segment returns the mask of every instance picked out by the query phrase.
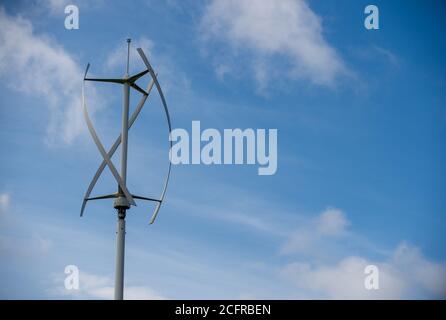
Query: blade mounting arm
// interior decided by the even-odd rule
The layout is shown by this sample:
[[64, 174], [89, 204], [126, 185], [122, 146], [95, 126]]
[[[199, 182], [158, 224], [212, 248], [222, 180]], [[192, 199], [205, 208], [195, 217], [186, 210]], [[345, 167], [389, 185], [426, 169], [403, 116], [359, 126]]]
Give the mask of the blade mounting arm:
[[134, 199], [138, 199], [143, 200], [156, 202], [160, 203], [161, 201], [161, 200], [153, 198], [145, 197], [134, 195], [132, 195]]
[[128, 82], [133, 83], [141, 77], [148, 73], [149, 71], [150, 70], [145, 70], [141, 72], [132, 76], [127, 79]]
[[125, 80], [123, 79], [114, 79], [96, 78], [86, 78], [83, 80], [87, 81], [104, 82], [113, 83], [117, 83], [121, 84], [125, 83]]
[[135, 83], [130, 83], [130, 86], [144, 95], [148, 95], [149, 94], [145, 91]]
[[119, 83], [121, 84], [125, 82], [125, 80], [123, 79], [114, 79], [96, 78], [87, 78], [87, 74], [89, 70], [90, 66], [90, 63], [88, 63], [85, 72], [84, 77], [84, 81], [89, 81], [106, 82]]

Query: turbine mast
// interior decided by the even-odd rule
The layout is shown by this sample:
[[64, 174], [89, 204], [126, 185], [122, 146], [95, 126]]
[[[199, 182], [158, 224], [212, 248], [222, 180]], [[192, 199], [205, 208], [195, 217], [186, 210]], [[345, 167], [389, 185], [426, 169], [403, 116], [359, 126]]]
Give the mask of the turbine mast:
[[[114, 300], [123, 300], [124, 278], [125, 243], [125, 224], [126, 210], [130, 208], [130, 205], [125, 196], [120, 186], [118, 184], [118, 196], [115, 200], [114, 206], [117, 211], [118, 216], [117, 227], [117, 241], [116, 245], [117, 249], [116, 257], [115, 278]], [[131, 39], [127, 39], [127, 57], [126, 72], [124, 76], [123, 91], [122, 125], [121, 138], [121, 178], [124, 185], [126, 187], [127, 167], [128, 134], [129, 125], [128, 124], [129, 114], [130, 86], [128, 81], [129, 73], [129, 67], [130, 45]]]

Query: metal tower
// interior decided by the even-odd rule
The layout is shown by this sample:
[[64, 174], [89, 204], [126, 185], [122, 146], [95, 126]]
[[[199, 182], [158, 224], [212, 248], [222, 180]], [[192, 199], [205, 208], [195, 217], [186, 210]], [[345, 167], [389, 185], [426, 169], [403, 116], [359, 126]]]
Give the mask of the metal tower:
[[[82, 205], [80, 215], [83, 216], [87, 201], [103, 199], [114, 199], [114, 207], [117, 211], [117, 231], [115, 285], [114, 298], [117, 300], [122, 300], [124, 291], [124, 267], [125, 245], [125, 223], [126, 211], [130, 209], [132, 205], [136, 206], [135, 199], [151, 201], [156, 202], [156, 206], [152, 215], [149, 223], [153, 224], [158, 214], [160, 207], [164, 200], [169, 180], [171, 168], [171, 164], [169, 160], [168, 170], [160, 198], [138, 196], [130, 193], [126, 185], [127, 170], [128, 132], [140, 113], [154, 85], [156, 86], [158, 92], [162, 102], [167, 120], [169, 132], [169, 143], [171, 148], [172, 142], [170, 138], [171, 124], [168, 108], [161, 88], [156, 75], [142, 49], [138, 48], [137, 50], [147, 69], [137, 74], [129, 76], [130, 44], [131, 40], [127, 38], [127, 56], [126, 71], [123, 78], [106, 79], [102, 78], [86, 78], [90, 65], [88, 64], [85, 71], [82, 88], [82, 101], [84, 117], [90, 133], [98, 149], [102, 156], [103, 160], [96, 172], [85, 194]], [[92, 81], [114, 83], [123, 85], [123, 99], [121, 133], [107, 153], [98, 136], [90, 118], [85, 100], [85, 81]], [[92, 191], [95, 185], [107, 165], [118, 185], [117, 192], [99, 196], [90, 197]], [[130, 87], [142, 94], [139, 102], [129, 118]], [[135, 83], [137, 80], [148, 73], [152, 77], [145, 91]], [[120, 174], [111, 160], [112, 157], [121, 144], [121, 153]]]

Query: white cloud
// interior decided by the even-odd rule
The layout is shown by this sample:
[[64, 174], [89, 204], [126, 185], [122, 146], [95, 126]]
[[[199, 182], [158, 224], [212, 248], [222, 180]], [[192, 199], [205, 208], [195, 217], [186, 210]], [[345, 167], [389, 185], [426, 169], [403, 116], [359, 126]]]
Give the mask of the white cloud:
[[341, 210], [335, 208], [329, 207], [317, 218], [316, 223], [317, 230], [322, 234], [327, 235], [339, 235], [344, 233], [347, 226], [351, 223], [347, 219], [344, 214]]
[[[333, 265], [313, 263], [315, 264], [296, 262], [286, 265], [281, 271], [282, 276], [296, 285], [298, 297], [309, 298], [314, 297], [336, 299], [401, 299], [425, 297], [440, 298], [446, 297], [446, 265], [429, 261], [422, 256], [418, 249], [402, 243], [395, 251], [391, 258], [387, 261], [371, 261], [365, 258], [352, 256], [343, 259]], [[364, 285], [365, 276], [364, 268], [371, 264], [379, 267], [379, 290], [367, 290]]]
[[[114, 295], [114, 284], [111, 278], [104, 276], [99, 276], [94, 274], [83, 272], [81, 271], [79, 275], [79, 290], [68, 290], [64, 288], [64, 280], [60, 278], [60, 276], [55, 277], [54, 282], [58, 284], [57, 287], [50, 289], [49, 292], [57, 295], [66, 296], [72, 296], [73, 298], [84, 299], [113, 299]], [[165, 298], [149, 287], [141, 286], [125, 286], [124, 291], [124, 298], [128, 300], [160, 300]]]
[[82, 118], [81, 101], [81, 87], [82, 71], [73, 58], [64, 48], [44, 35], [35, 34], [31, 22], [19, 16], [13, 17], [7, 14], [4, 9], [0, 7], [0, 77], [5, 82], [7, 86], [19, 92], [41, 99], [49, 108], [50, 118], [47, 128], [47, 140], [48, 144], [61, 143], [69, 143], [80, 134], [86, 131]]
[[309, 298], [315, 296], [320, 298], [339, 299], [348, 299], [397, 298], [401, 296], [404, 284], [398, 279], [386, 265], [379, 265], [380, 275], [380, 290], [366, 290], [364, 284], [365, 275], [363, 270], [369, 263], [366, 259], [359, 257], [348, 257], [333, 265], [318, 265], [314, 266], [308, 263], [292, 263], [283, 268], [281, 272], [285, 279], [290, 280], [296, 285], [297, 291], [301, 298]]
[[403, 242], [395, 251], [392, 257], [391, 264], [401, 272], [403, 277], [407, 279], [415, 286], [423, 288], [429, 293], [446, 299], [446, 263], [435, 263], [424, 258], [420, 249]]
[[340, 210], [332, 207], [329, 207], [315, 218], [304, 224], [298, 229], [290, 235], [288, 239], [281, 249], [281, 253], [285, 254], [314, 252], [316, 247], [322, 247], [322, 241], [331, 242], [333, 237], [340, 237], [346, 235], [347, 228], [350, 224], [349, 220], [345, 217], [344, 213]]
[[9, 194], [5, 193], [1, 193], [3, 194], [0, 194], [0, 214], [5, 214], [7, 211], [9, 207], [10, 203], [10, 198]]
[[[253, 57], [251, 60], [255, 78], [261, 88], [266, 86], [271, 76], [275, 77], [273, 69], [277, 67], [276, 57], [285, 57], [291, 67], [283, 67], [278, 74], [283, 74], [296, 78], [307, 78], [314, 84], [332, 86], [339, 75], [346, 73], [347, 69], [335, 49], [329, 45], [323, 36], [321, 20], [310, 8], [304, 0], [292, 0], [274, 1], [252, 0], [245, 1], [231, 0], [213, 0], [207, 7], [201, 22], [202, 35], [205, 40], [214, 40], [226, 42], [236, 56], [243, 50], [248, 50]], [[221, 76], [221, 71], [230, 69], [222, 62], [226, 57], [218, 57], [217, 73]]]

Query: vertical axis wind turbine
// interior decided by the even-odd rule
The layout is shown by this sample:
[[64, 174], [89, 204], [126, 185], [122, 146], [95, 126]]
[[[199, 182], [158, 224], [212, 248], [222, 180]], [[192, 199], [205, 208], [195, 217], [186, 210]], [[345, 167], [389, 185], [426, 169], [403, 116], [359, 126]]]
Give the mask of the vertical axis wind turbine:
[[[170, 138], [171, 130], [171, 123], [166, 101], [157, 77], [146, 56], [141, 48], [136, 49], [147, 69], [132, 76], [129, 75], [130, 45], [131, 40], [127, 39], [127, 55], [126, 72], [123, 78], [106, 79], [104, 78], [87, 78], [87, 74], [90, 66], [88, 63], [85, 71], [82, 88], [82, 100], [84, 117], [89, 131], [103, 159], [86, 192], [83, 201], [80, 215], [83, 216], [87, 201], [105, 199], [114, 199], [114, 207], [117, 211], [118, 220], [117, 224], [116, 263], [114, 297], [117, 300], [122, 300], [124, 291], [124, 265], [125, 243], [125, 221], [126, 213], [132, 205], [136, 206], [135, 199], [151, 201], [157, 203], [149, 223], [153, 224], [157, 216], [165, 196], [169, 180], [171, 169], [171, 162], [169, 161], [168, 169], [161, 194], [160, 198], [138, 196], [130, 193], [127, 187], [127, 162], [128, 140], [128, 132], [140, 113], [154, 85], [155, 85], [161, 99], [166, 117], [169, 131], [169, 147], [172, 147], [172, 142]], [[123, 88], [122, 122], [121, 133], [107, 153], [98, 136], [90, 118], [85, 100], [85, 81], [91, 81], [121, 84]], [[90, 197], [91, 193], [95, 186], [105, 167], [109, 168], [118, 185], [117, 192], [105, 195]], [[130, 92], [130, 87], [142, 94], [141, 98], [130, 117], [129, 116]], [[135, 83], [137, 80], [148, 73], [152, 78], [145, 91]], [[121, 144], [121, 153], [120, 174], [111, 160], [112, 157]]]

